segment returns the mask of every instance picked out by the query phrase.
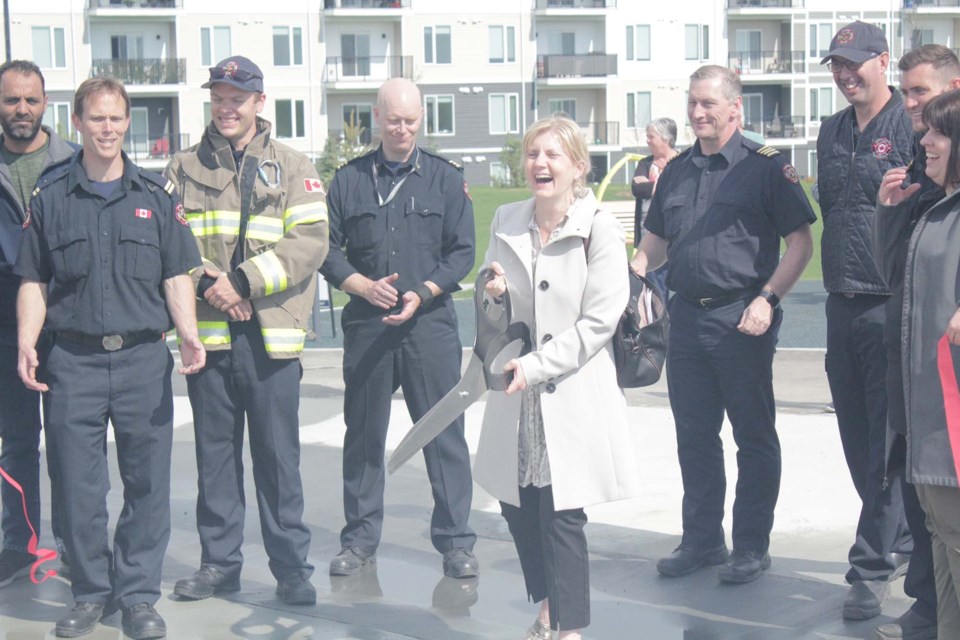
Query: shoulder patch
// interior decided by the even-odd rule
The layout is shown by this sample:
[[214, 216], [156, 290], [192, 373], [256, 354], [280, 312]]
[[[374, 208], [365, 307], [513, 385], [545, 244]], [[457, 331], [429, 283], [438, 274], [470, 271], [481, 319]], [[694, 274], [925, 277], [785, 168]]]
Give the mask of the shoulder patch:
[[768, 145], [765, 145], [755, 150], [756, 153], [765, 157], [771, 158], [781, 154], [777, 149], [776, 149]]
[[796, 170], [791, 164], [787, 163], [782, 166], [782, 171], [785, 178], [790, 182], [794, 184], [798, 184], [800, 179]]

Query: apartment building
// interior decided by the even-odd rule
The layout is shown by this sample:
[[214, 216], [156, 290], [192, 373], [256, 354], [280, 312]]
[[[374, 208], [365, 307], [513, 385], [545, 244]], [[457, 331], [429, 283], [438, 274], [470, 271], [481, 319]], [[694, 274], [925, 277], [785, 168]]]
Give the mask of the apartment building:
[[[422, 143], [461, 163], [470, 183], [487, 184], [507, 174], [500, 153], [509, 136], [519, 136], [535, 118], [562, 110], [580, 123], [588, 140], [597, 180], [627, 151], [645, 152], [645, 124], [654, 117], [671, 116], [681, 125], [680, 146], [693, 143], [685, 113], [687, 78], [702, 63], [724, 64], [739, 73], [744, 85], [744, 124], [792, 159], [802, 176], [816, 174], [815, 142], [821, 120], [846, 105], [820, 61], [836, 28], [856, 18], [876, 23], [888, 33], [894, 65], [904, 49], [933, 41], [952, 47], [960, 31], [960, 0], [618, 0], [489, 0], [475, 5], [445, 0], [276, 0], [272, 2], [195, 0], [9, 0], [9, 35], [12, 57], [33, 58], [44, 70], [50, 102], [45, 120], [62, 133], [70, 136], [73, 89], [89, 75], [110, 75], [123, 79], [134, 103], [127, 150], [141, 164], [161, 169], [174, 151], [198, 142], [209, 116], [208, 92], [199, 88], [207, 76], [207, 67], [227, 55], [244, 54], [265, 70], [267, 101], [263, 115], [274, 123], [274, 135], [307, 154], [319, 156], [327, 138], [359, 125], [364, 143], [377, 138], [373, 110], [377, 87], [387, 78], [402, 77], [418, 82], [424, 96]], [[627, 181], [629, 165], [617, 178]]]

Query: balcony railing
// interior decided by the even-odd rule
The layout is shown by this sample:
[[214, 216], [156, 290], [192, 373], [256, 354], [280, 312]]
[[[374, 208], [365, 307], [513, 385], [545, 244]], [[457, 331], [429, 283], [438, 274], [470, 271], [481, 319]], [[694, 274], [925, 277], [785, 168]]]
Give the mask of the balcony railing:
[[803, 8], [805, 0], [728, 0], [728, 9], [749, 8]]
[[751, 131], [759, 133], [766, 138], [802, 138], [806, 137], [806, 133], [805, 118], [801, 116], [777, 116], [773, 118], [762, 120], [752, 120], [744, 122], [744, 128]]
[[170, 134], [157, 137], [152, 137], [144, 135], [134, 135], [128, 133], [125, 138], [123, 148], [130, 158], [135, 162], [153, 159], [160, 160], [169, 159], [177, 152], [189, 147], [189, 134], [174, 135]]
[[903, 0], [903, 8], [908, 9], [923, 7], [960, 7], [960, 0]]
[[598, 121], [600, 122], [578, 123], [578, 124], [588, 144], [605, 145], [619, 145], [619, 122], [611, 121]]
[[411, 4], [411, 0], [324, 0], [324, 9], [350, 9], [354, 8], [369, 9], [393, 9], [410, 8]]
[[327, 82], [346, 81], [382, 81], [399, 77], [412, 79], [413, 65], [413, 56], [380, 56], [378, 57], [327, 57], [326, 62], [326, 78]]
[[617, 0], [536, 0], [536, 9], [571, 8], [617, 8]]
[[578, 55], [538, 55], [537, 62], [537, 78], [578, 77], [604, 77], [617, 75], [617, 56], [612, 54], [598, 53], [590, 53]]
[[754, 74], [778, 74], [803, 73], [805, 62], [804, 51], [750, 51], [738, 52], [734, 51], [729, 54], [728, 61], [728, 67], [740, 75]]
[[138, 8], [153, 8], [170, 9], [182, 7], [182, 0], [88, 0], [90, 9], [108, 8], [113, 9]]
[[98, 77], [110, 76], [120, 80], [124, 83], [130, 85], [180, 84], [185, 82], [185, 59], [94, 59], [91, 70], [91, 76]]

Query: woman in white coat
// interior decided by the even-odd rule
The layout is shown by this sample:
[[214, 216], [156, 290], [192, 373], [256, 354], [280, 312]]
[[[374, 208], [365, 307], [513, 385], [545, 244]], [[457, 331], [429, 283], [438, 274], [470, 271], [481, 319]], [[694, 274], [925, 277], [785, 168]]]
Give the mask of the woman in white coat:
[[630, 295], [624, 231], [611, 213], [600, 210], [592, 192], [584, 185], [590, 159], [579, 127], [567, 117], [551, 116], [534, 123], [523, 139], [525, 176], [534, 198], [500, 207], [494, 216], [489, 247], [484, 262], [496, 275], [487, 285], [487, 294], [497, 297], [509, 290], [515, 320], [529, 326], [534, 350], [505, 364], [504, 370], [514, 372], [507, 391], [489, 393], [475, 467], [475, 480], [498, 500], [517, 548], [529, 598], [542, 604], [537, 618], [524, 640], [548, 640], [557, 629], [562, 640], [580, 639], [580, 630], [589, 624], [589, 580], [584, 506], [635, 496], [638, 485], [623, 395], [617, 384], [611, 339]]

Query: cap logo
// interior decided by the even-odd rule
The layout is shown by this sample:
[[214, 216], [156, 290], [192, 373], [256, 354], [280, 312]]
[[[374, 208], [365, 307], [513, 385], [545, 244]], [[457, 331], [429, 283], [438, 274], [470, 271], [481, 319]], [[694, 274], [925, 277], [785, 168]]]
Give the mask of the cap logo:
[[225, 78], [234, 79], [234, 75], [238, 68], [236, 61], [230, 60], [222, 67], [223, 71], [223, 77]]
[[848, 44], [854, 40], [855, 36], [854, 31], [849, 28], [844, 28], [837, 33], [836, 40], [837, 45], [844, 45]]

